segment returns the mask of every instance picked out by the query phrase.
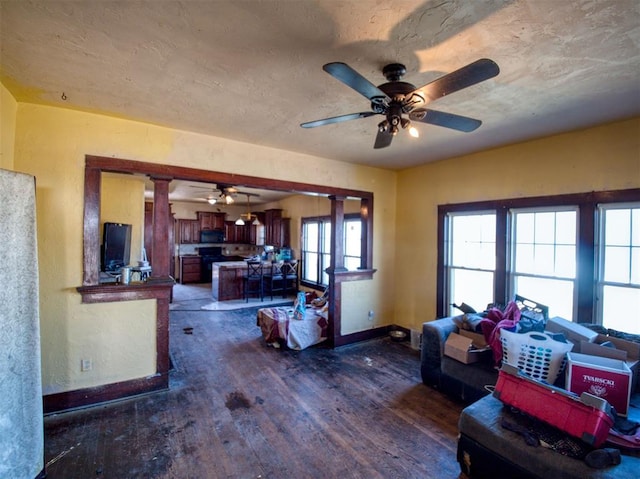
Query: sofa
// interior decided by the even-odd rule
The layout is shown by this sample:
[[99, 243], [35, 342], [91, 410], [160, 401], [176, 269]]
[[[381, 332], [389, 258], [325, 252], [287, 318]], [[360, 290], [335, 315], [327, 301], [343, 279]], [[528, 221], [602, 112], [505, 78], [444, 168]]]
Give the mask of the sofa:
[[453, 332], [458, 332], [458, 328], [451, 317], [447, 317], [424, 323], [422, 329], [421, 376], [425, 384], [463, 401], [468, 404], [473, 402], [489, 394], [487, 386], [495, 385], [498, 373], [489, 356], [486, 361], [469, 364], [464, 364], [454, 359], [444, 356], [444, 345], [449, 335]]
[[[528, 446], [522, 435], [503, 427], [503, 420], [512, 423], [517, 422], [518, 413], [505, 406], [491, 394], [463, 409], [458, 423], [459, 435], [457, 457], [462, 472], [471, 479], [495, 479], [506, 478], [533, 479], [597, 479], [612, 478], [619, 479], [635, 479], [640, 477], [640, 451], [633, 452], [623, 451], [620, 464], [608, 466], [600, 469], [592, 468], [582, 459], [571, 457], [542, 446]], [[632, 399], [633, 407], [629, 416], [630, 420], [640, 421], [640, 394], [637, 390]]]
[[[451, 316], [422, 324], [421, 374], [423, 383], [466, 403], [459, 420], [459, 437], [457, 458], [462, 472], [472, 479], [520, 478], [524, 479], [547, 478], [575, 479], [596, 478], [636, 478], [640, 469], [640, 453], [623, 454], [621, 464], [599, 469], [591, 468], [582, 460], [566, 456], [544, 447], [528, 446], [522, 436], [502, 426], [504, 420], [514, 422], [514, 412], [490, 394], [491, 388], [497, 382], [498, 372], [489, 356], [486, 361], [466, 365], [444, 355], [444, 345], [451, 332], [459, 332]], [[637, 385], [632, 397], [629, 419], [640, 422], [640, 386]]]

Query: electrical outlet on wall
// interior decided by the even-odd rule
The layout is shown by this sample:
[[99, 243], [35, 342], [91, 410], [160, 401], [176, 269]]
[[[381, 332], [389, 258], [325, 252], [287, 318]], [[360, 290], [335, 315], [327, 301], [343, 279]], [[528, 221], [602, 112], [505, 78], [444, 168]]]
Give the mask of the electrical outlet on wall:
[[370, 310], [368, 314], [368, 319], [369, 321], [373, 321], [374, 315], [374, 311], [372, 310]]
[[92, 368], [92, 361], [89, 357], [88, 359], [81, 359], [81, 371], [83, 372], [90, 371]]

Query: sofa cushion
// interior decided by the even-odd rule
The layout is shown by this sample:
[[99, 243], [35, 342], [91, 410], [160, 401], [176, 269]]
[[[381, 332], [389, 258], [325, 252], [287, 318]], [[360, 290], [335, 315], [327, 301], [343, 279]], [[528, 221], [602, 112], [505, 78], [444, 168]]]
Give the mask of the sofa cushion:
[[502, 418], [512, 419], [510, 409], [497, 399], [489, 395], [470, 405], [462, 411], [459, 421], [459, 429], [460, 433], [483, 446], [497, 456], [503, 458], [506, 464], [523, 464], [534, 477], [543, 478], [583, 479], [588, 477], [596, 479], [605, 478], [628, 479], [637, 478], [640, 467], [640, 457], [623, 455], [621, 464], [603, 469], [595, 469], [588, 467], [584, 461], [568, 457], [546, 448], [528, 446], [520, 435], [501, 426]]
[[489, 363], [481, 362], [470, 364], [465, 364], [447, 356], [443, 356], [441, 362], [441, 367], [442, 373], [456, 379], [471, 388], [477, 391], [481, 395], [487, 394], [491, 391], [487, 391], [486, 386], [495, 386], [498, 374], [496, 369]]

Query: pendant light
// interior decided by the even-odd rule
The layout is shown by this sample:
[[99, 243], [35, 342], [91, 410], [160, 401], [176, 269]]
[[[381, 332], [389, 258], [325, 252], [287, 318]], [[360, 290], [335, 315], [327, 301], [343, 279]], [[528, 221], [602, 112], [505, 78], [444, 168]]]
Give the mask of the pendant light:
[[235, 221], [235, 225], [241, 226], [245, 225], [245, 220], [244, 222], [243, 216], [247, 221], [251, 221], [252, 217], [255, 217], [251, 224], [254, 225], [260, 225], [260, 223], [257, 217], [251, 213], [250, 202], [250, 198], [251, 194], [249, 194], [245, 193], [247, 197], [247, 202], [248, 210], [246, 214], [240, 214], [240, 217]]

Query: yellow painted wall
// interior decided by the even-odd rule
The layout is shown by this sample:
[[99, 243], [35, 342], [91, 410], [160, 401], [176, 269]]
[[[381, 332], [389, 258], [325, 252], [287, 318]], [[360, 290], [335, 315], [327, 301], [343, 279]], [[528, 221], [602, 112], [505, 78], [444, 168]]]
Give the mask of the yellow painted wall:
[[0, 168], [9, 170], [13, 170], [14, 156], [14, 150], [15, 130], [17, 106], [17, 102], [8, 90], [0, 82]]
[[[341, 334], [347, 334], [393, 323], [394, 302], [385, 301], [385, 295], [371, 296], [371, 291], [393, 291], [392, 275], [383, 275], [376, 273], [372, 280], [344, 283], [342, 293], [342, 315]], [[280, 201], [276, 207], [283, 209], [283, 216], [291, 218], [291, 245], [297, 258], [300, 257], [301, 244], [300, 240], [301, 228], [301, 217], [325, 216], [330, 214], [330, 201], [325, 198], [309, 196], [296, 196]], [[374, 267], [386, 271], [393, 271], [394, 247], [386, 235], [392, 235], [393, 227], [389, 228], [385, 222], [386, 226], [378, 225], [373, 225], [377, 232], [374, 248]], [[395, 187], [391, 187], [375, 194], [375, 203], [380, 203], [384, 215], [389, 205], [394, 205]], [[360, 200], [346, 200], [344, 209], [345, 213], [358, 213], [360, 209]], [[374, 312], [373, 320], [369, 320], [369, 310]]]
[[[44, 395], [144, 377], [155, 372], [155, 302], [143, 301], [83, 305], [75, 288], [82, 283], [82, 253], [84, 166], [85, 154], [145, 161], [353, 189], [373, 191], [376, 202], [374, 217], [374, 266], [378, 271], [373, 280], [346, 284], [343, 293], [343, 334], [392, 323], [415, 327], [435, 316], [436, 216], [438, 203], [640, 187], [639, 119], [506, 147], [414, 168], [399, 173], [338, 162], [110, 117], [45, 106], [21, 103], [6, 108], [6, 90], [2, 89], [2, 113], [3, 156], [12, 149], [4, 144], [11, 135], [12, 114], [15, 134], [13, 161], [5, 167], [36, 176], [40, 279], [41, 325]], [[282, 209], [298, 218], [306, 215], [305, 206], [283, 202]], [[88, 356], [94, 362], [92, 371], [80, 372], [80, 361]], [[129, 184], [126, 189], [138, 202], [139, 185]], [[142, 198], [133, 215], [142, 221]], [[374, 322], [367, 321], [368, 310], [375, 311]]]
[[436, 312], [437, 216], [437, 206], [441, 204], [607, 190], [640, 188], [640, 118], [630, 120], [518, 144], [404, 170], [398, 174], [398, 210], [396, 227], [395, 246], [397, 260], [395, 288], [395, 322], [409, 327], [418, 328], [425, 321], [434, 319]]
[[[82, 284], [82, 264], [84, 157], [88, 154], [197, 168], [368, 191], [393, 201], [395, 180], [394, 172], [333, 161], [125, 120], [53, 107], [19, 103], [16, 114], [15, 169], [35, 176], [37, 181], [37, 202], [43, 362], [43, 393], [49, 394], [143, 377], [155, 373], [155, 302], [141, 301], [83, 305], [75, 288]], [[393, 310], [393, 288], [383, 287], [383, 277], [387, 283], [393, 275], [392, 229], [387, 226], [395, 224], [395, 209], [381, 208], [374, 214], [375, 266], [379, 270], [376, 280], [356, 299], [359, 309]], [[80, 363], [88, 354], [93, 361], [93, 370], [80, 372]], [[343, 319], [346, 332], [359, 328], [357, 320], [348, 317]], [[127, 194], [137, 196], [137, 187], [133, 186]]]
[[132, 224], [131, 243], [129, 264], [134, 264], [142, 258], [144, 227], [144, 182], [142, 178], [124, 175], [102, 174], [101, 190], [100, 227], [100, 240], [103, 245], [103, 224], [106, 222]]

